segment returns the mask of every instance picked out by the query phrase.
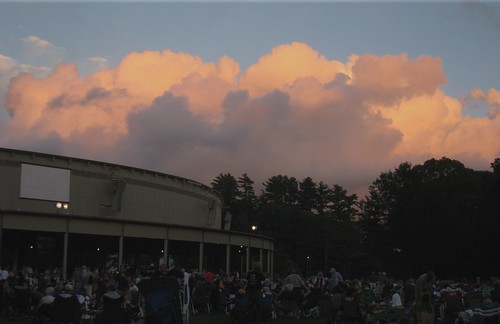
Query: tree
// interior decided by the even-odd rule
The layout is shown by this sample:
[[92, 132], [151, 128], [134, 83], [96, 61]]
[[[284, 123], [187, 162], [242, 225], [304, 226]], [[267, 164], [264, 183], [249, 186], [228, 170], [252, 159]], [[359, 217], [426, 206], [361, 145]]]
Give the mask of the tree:
[[350, 221], [354, 220], [358, 213], [358, 199], [356, 194], [348, 195], [346, 190], [339, 185], [334, 185], [330, 192], [331, 209], [330, 214], [338, 221]]
[[238, 187], [238, 199], [248, 208], [253, 208], [255, 203], [256, 203], [257, 198], [254, 191], [254, 186], [253, 188], [254, 181], [245, 173], [237, 179]]
[[274, 203], [285, 204], [294, 206], [297, 204], [298, 194], [298, 182], [294, 177], [290, 177], [281, 175], [276, 175], [278, 176], [273, 176], [263, 183], [264, 188], [261, 196], [262, 200], [266, 203]]
[[253, 186], [254, 181], [245, 173], [239, 177], [237, 181], [238, 185], [238, 191], [237, 200], [235, 204], [235, 208], [233, 210], [234, 215], [233, 216], [234, 221], [233, 222], [234, 226], [232, 227], [236, 230], [248, 231], [250, 227], [250, 219], [254, 213], [257, 207], [257, 197], [255, 194]]
[[500, 175], [500, 158], [495, 158], [494, 162], [493, 162], [490, 164], [492, 168], [494, 173], [498, 175]]
[[318, 190], [317, 185], [311, 177], [307, 177], [299, 183], [298, 198], [298, 203], [302, 210], [306, 212], [310, 212], [317, 213]]
[[212, 188], [219, 193], [222, 199], [223, 203], [223, 209], [222, 207], [223, 214], [226, 212], [233, 212], [234, 205], [238, 196], [238, 183], [234, 176], [229, 173], [220, 173], [211, 183]]
[[317, 191], [316, 210], [319, 215], [325, 214], [325, 213], [329, 212], [329, 208], [330, 200], [329, 202], [330, 193], [330, 189], [327, 184], [323, 183], [325, 182], [320, 181], [317, 186]]
[[[222, 200], [222, 216], [223, 220], [222, 227], [226, 221], [226, 215], [230, 214], [234, 216], [235, 205], [238, 194], [238, 183], [234, 177], [229, 173], [221, 173], [215, 177], [211, 184], [213, 189], [218, 192]], [[238, 220], [234, 218], [231, 222], [237, 224]]]
[[[433, 269], [442, 277], [456, 275], [457, 269], [464, 275], [491, 275], [494, 268], [500, 263], [499, 256], [492, 248], [500, 243], [491, 229], [500, 227], [500, 219], [492, 216], [496, 211], [489, 202], [493, 190], [491, 173], [479, 172], [466, 168], [461, 162], [444, 157], [438, 160], [432, 158], [421, 165], [412, 166], [408, 163], [403, 163], [393, 171], [382, 173], [369, 189], [369, 195], [362, 204], [363, 211], [360, 223], [363, 227], [367, 252], [376, 256], [393, 271], [409, 276]], [[467, 260], [463, 262], [465, 255]]]

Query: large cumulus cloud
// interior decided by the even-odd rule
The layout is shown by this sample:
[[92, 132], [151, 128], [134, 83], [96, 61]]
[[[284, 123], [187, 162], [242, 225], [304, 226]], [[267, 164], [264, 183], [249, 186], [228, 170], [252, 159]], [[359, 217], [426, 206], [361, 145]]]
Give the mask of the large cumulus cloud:
[[125, 57], [116, 68], [104, 69], [85, 77], [79, 75], [73, 64], [60, 65], [47, 77], [37, 78], [31, 73], [20, 74], [11, 80], [6, 98], [6, 106], [11, 116], [0, 123], [0, 145], [108, 161], [161, 171], [208, 183], [220, 172], [230, 172], [237, 176], [246, 172], [258, 183], [278, 173], [301, 178], [309, 176], [330, 184], [340, 184], [350, 190], [360, 192], [382, 172], [395, 167], [403, 160], [421, 164], [426, 158], [446, 156], [459, 159], [470, 167], [485, 169], [500, 153], [500, 127], [498, 118], [499, 92], [493, 88], [486, 92], [476, 89], [468, 96], [490, 106], [490, 115], [483, 118], [462, 115], [463, 101], [447, 96], [440, 88], [446, 81], [440, 58], [424, 56], [411, 59], [405, 54], [378, 56], [370, 54], [354, 54], [343, 61], [329, 60], [306, 44], [293, 43], [277, 46], [245, 71], [240, 71], [239, 63], [228, 57], [222, 57], [216, 62], [205, 62], [194, 55], [169, 51], [132, 53]]

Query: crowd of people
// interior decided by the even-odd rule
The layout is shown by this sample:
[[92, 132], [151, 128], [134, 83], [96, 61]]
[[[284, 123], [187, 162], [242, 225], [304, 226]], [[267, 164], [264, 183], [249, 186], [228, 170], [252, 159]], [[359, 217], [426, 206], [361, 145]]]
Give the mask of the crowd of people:
[[454, 281], [437, 280], [435, 274], [431, 271], [405, 281], [392, 279], [383, 272], [373, 273], [366, 278], [346, 280], [333, 266], [326, 274], [321, 271], [304, 278], [293, 268], [289, 268], [285, 275], [272, 278], [263, 272], [259, 264], [255, 264], [247, 274], [227, 274], [222, 271], [172, 269], [162, 264], [155, 273], [142, 274], [123, 265], [118, 271], [104, 272], [98, 268], [90, 269], [83, 265], [75, 268], [71, 276], [64, 281], [58, 268], [39, 273], [26, 266], [15, 272], [4, 269], [0, 271], [0, 312], [13, 320], [29, 317], [36, 323], [59, 321], [79, 323], [87, 320], [93, 323], [183, 323], [187, 313], [194, 314], [201, 312], [223, 312], [233, 323], [260, 323], [279, 318], [317, 318], [319, 323], [416, 323], [420, 324], [447, 323], [469, 323], [476, 324], [499, 323], [500, 313], [500, 282], [497, 278]]

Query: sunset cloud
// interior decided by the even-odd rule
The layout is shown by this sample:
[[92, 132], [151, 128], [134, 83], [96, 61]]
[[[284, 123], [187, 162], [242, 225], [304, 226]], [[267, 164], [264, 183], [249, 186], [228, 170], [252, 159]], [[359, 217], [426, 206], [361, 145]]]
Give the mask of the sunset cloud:
[[[148, 51], [128, 54], [116, 68], [107, 68], [86, 76], [80, 76], [74, 64], [61, 64], [46, 77], [37, 79], [33, 74], [20, 74], [11, 80], [5, 102], [11, 117], [0, 122], [0, 146], [23, 149], [42, 150], [52, 153], [102, 160], [156, 170], [181, 176], [208, 184], [219, 172], [230, 172], [236, 176], [246, 172], [259, 184], [270, 176], [284, 174], [301, 179], [307, 176], [331, 184], [340, 184], [348, 189], [360, 192], [382, 172], [393, 168], [405, 161], [420, 163], [429, 158], [446, 156], [459, 159], [469, 167], [487, 169], [494, 158], [500, 156], [500, 118], [496, 118], [500, 104], [499, 90], [471, 90], [470, 98], [480, 100], [490, 107], [490, 117], [473, 117], [462, 114], [463, 104], [461, 100], [446, 95], [441, 88], [447, 82], [440, 57], [423, 56], [411, 59], [406, 54], [379, 56], [371, 54], [354, 54], [344, 60], [329, 60], [303, 42], [277, 46], [245, 71], [241, 71], [238, 62], [225, 56], [214, 62], [205, 62], [199, 57], [185, 53]], [[0, 57], [0, 70], [9, 65], [9, 59]]]

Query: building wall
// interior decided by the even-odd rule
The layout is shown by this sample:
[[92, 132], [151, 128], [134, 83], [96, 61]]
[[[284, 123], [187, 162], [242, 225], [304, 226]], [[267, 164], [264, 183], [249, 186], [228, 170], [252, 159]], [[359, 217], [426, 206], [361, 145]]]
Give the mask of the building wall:
[[[62, 254], [61, 260], [56, 260], [66, 276], [74, 264], [68, 264], [69, 256], [73, 257], [73, 262], [82, 262], [77, 257], [82, 251], [75, 251], [70, 248], [78, 245], [78, 235], [94, 236], [96, 240], [105, 238], [116, 238], [116, 246], [112, 247], [112, 251], [119, 251], [119, 263], [131, 252], [123, 248], [123, 239], [130, 238], [163, 240], [162, 257], [167, 259], [169, 242], [183, 241], [197, 244], [198, 269], [202, 269], [209, 258], [205, 253], [222, 250], [209, 248], [225, 246], [224, 256], [212, 255], [212, 259], [225, 259], [227, 273], [233, 258], [241, 259], [248, 272], [251, 260], [266, 251], [268, 258], [260, 261], [267, 264], [268, 272], [272, 274], [274, 243], [272, 238], [250, 233], [233, 232], [227, 227], [221, 228], [221, 218], [222, 202], [215, 192], [205, 185], [183, 178], [147, 170], [100, 162], [53, 155], [0, 148], [0, 255], [0, 263], [8, 259], [12, 265], [44, 260], [38, 250], [32, 250], [32, 244], [23, 241], [37, 239], [33, 233], [39, 232], [57, 242], [63, 236], [63, 242], [54, 247], [54, 253]], [[57, 209], [54, 197], [39, 199], [26, 193], [28, 174], [27, 168], [39, 173], [61, 171], [66, 195], [57, 195], [66, 197], [69, 209]], [[42, 178], [43, 187], [33, 180], [38, 193], [51, 192], [51, 178]], [[16, 243], [3, 239], [3, 233], [7, 234]], [[247, 252], [231, 252], [231, 246]], [[252, 248], [260, 251], [250, 257]], [[28, 251], [21, 250], [28, 243]]]
[[[128, 167], [105, 163], [30, 152], [0, 149], [0, 209], [5, 210], [47, 213], [61, 212], [79, 216], [118, 220], [147, 222], [217, 229], [221, 229], [221, 202], [216, 193], [204, 185], [182, 178], [160, 173]], [[66, 210], [56, 210], [54, 201], [30, 199], [20, 199], [20, 191], [21, 167], [22, 163], [70, 170], [70, 208]]]

